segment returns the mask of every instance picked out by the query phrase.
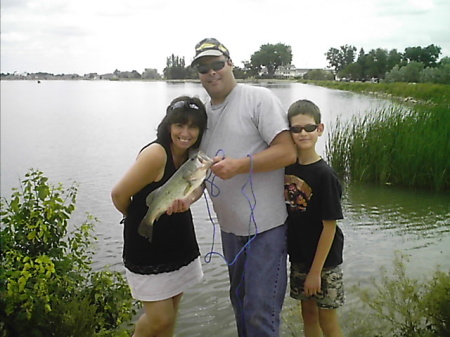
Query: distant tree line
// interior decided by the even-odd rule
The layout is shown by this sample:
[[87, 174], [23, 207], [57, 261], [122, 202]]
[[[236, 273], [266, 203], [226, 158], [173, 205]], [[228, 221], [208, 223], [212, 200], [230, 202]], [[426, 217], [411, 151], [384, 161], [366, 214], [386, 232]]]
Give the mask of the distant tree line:
[[126, 71], [120, 71], [116, 69], [113, 73], [113, 78], [120, 79], [148, 79], [153, 80], [162, 78], [160, 77], [162, 76], [158, 73], [157, 69], [150, 68], [146, 68], [142, 74], [141, 74], [135, 70], [131, 71], [132, 72]]
[[438, 62], [441, 52], [441, 48], [432, 44], [424, 48], [419, 46], [405, 48], [404, 53], [398, 52], [395, 48], [389, 51], [381, 48], [373, 49], [366, 53], [362, 47], [357, 55], [357, 47], [349, 45], [344, 45], [339, 48], [331, 47], [325, 55], [330, 67], [335, 71], [337, 77], [343, 79], [364, 81], [373, 79], [382, 80], [386, 82], [427, 82], [445, 84], [450, 84], [450, 57], [445, 57]]
[[[358, 52], [356, 46], [344, 45], [338, 48], [332, 47], [325, 54], [329, 69], [312, 69], [298, 79], [315, 80], [334, 80], [336, 77], [341, 80], [356, 81], [413, 82], [450, 84], [450, 57], [445, 57], [440, 60], [441, 48], [432, 44], [424, 48], [419, 46], [405, 48], [404, 52], [400, 52], [395, 49], [389, 50], [381, 48], [373, 49], [366, 53], [362, 47]], [[277, 70], [281, 67], [290, 67], [292, 62], [292, 50], [290, 46], [282, 43], [261, 45], [259, 50], [252, 54], [249, 61], [242, 61], [243, 66], [234, 65], [234, 74], [237, 79], [258, 78], [275, 78]], [[166, 59], [166, 66], [163, 71], [163, 77], [168, 80], [198, 79], [197, 70], [186, 64], [185, 58], [173, 54]], [[84, 75], [83, 79], [109, 79], [113, 80], [130, 79], [137, 79], [156, 80], [162, 78], [157, 69], [147, 68], [141, 75], [135, 70], [130, 72], [116, 70], [111, 74], [98, 75], [94, 73]], [[42, 73], [36, 73], [28, 77], [51, 79], [52, 74]], [[1, 79], [16, 79], [24, 76], [18, 75], [1, 73]]]
[[[424, 48], [419, 46], [405, 48], [404, 52], [400, 52], [395, 49], [389, 50], [381, 48], [373, 49], [366, 53], [362, 47], [358, 54], [356, 46], [344, 45], [338, 48], [331, 47], [325, 55], [332, 72], [322, 69], [313, 69], [305, 74], [302, 79], [313, 80], [332, 80], [336, 77], [343, 80], [362, 81], [409, 82], [426, 82], [446, 84], [450, 84], [450, 57], [445, 57], [439, 61], [439, 57], [441, 53], [441, 47], [432, 44]], [[254, 78], [275, 78], [276, 70], [283, 66], [290, 66], [292, 61], [292, 50], [290, 46], [282, 43], [261, 45], [259, 50], [252, 54], [249, 61], [243, 61], [243, 68], [235, 65], [234, 70], [235, 77], [239, 79]], [[196, 71], [186, 64], [184, 57], [180, 57], [173, 54], [167, 60], [163, 75], [167, 79], [195, 79], [199, 77]]]
[[45, 72], [29, 73], [19, 73], [15, 72], [11, 74], [9, 73], [0, 73], [0, 80], [100, 80], [138, 80], [142, 79], [149, 80], [154, 80], [161, 79], [161, 76], [156, 69], [150, 68], [146, 68], [142, 74], [135, 70], [129, 71], [121, 71], [117, 69], [112, 73], [102, 74], [100, 75], [96, 73], [88, 73], [81, 76], [77, 74], [54, 74]]

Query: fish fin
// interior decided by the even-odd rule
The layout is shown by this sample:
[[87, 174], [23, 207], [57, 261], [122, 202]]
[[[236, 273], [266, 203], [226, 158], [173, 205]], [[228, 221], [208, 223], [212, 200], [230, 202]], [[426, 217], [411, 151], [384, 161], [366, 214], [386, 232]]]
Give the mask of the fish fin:
[[146, 205], [149, 206], [150, 206], [150, 205], [156, 197], [157, 193], [158, 192], [160, 188], [153, 190], [151, 193], [150, 192], [146, 198]]
[[191, 178], [191, 174], [187, 172], [183, 173], [182, 176], [183, 180], [188, 181], [189, 181], [193, 178]]
[[193, 185], [189, 182], [186, 187], [183, 194], [185, 198], [186, 197], [190, 194], [190, 193], [189, 189], [190, 190], [192, 186]]
[[186, 171], [188, 172], [184, 172], [182, 175], [183, 180], [188, 181], [186, 182], [191, 182], [196, 180], [198, 179], [195, 173], [196, 172], [192, 172]]
[[139, 225], [138, 229], [138, 233], [142, 236], [146, 237], [150, 242], [152, 241], [153, 233], [153, 223], [149, 221], [147, 214], [146, 215], [145, 217], [144, 217]]

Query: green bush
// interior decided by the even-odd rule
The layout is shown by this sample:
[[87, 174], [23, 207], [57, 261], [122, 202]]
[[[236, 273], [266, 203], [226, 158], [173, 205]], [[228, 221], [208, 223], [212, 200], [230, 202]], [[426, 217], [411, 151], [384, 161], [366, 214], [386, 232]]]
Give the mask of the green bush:
[[75, 208], [77, 189], [75, 184], [65, 190], [62, 184], [55, 186], [51, 185], [41, 171], [31, 169], [25, 176], [20, 189], [13, 189], [13, 193], [9, 201], [5, 198], [1, 198], [1, 249], [0, 308], [2, 337], [15, 336], [127, 336], [127, 325], [133, 318], [135, 311], [128, 287], [122, 274], [107, 270], [92, 272], [93, 243], [96, 238], [92, 234], [96, 219], [88, 214], [85, 222], [68, 232], [68, 221]]
[[429, 291], [423, 296], [423, 302], [428, 318], [429, 323], [433, 331], [437, 332], [437, 336], [446, 337], [450, 337], [450, 274], [437, 271], [433, 277], [427, 288]]
[[303, 79], [307, 80], [318, 81], [333, 81], [335, 76], [334, 76], [333, 72], [321, 69], [314, 69], [307, 72], [307, 73], [303, 75]]
[[[404, 263], [405, 257], [397, 253], [394, 263], [394, 269], [391, 275], [383, 268], [381, 280], [372, 279], [371, 287], [362, 288], [353, 287], [351, 293], [356, 294], [361, 300], [356, 308], [347, 312], [345, 322], [348, 337], [371, 337], [450, 337], [450, 310], [449, 306], [450, 300], [450, 274], [437, 270], [431, 280], [426, 279], [422, 281], [407, 276]], [[354, 320], [350, 330], [350, 318]]]
[[408, 64], [404, 66], [397, 65], [389, 72], [385, 74], [385, 82], [391, 83], [400, 82], [413, 82], [417, 83], [420, 82], [421, 74], [424, 69], [424, 63], [413, 61]]

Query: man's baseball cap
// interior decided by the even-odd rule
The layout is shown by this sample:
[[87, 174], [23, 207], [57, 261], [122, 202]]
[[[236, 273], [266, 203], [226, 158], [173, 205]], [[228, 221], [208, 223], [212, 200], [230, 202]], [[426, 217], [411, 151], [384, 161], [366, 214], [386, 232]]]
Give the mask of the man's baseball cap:
[[200, 58], [206, 56], [219, 56], [224, 55], [229, 58], [229, 52], [227, 48], [215, 38], [205, 38], [198, 43], [195, 47], [196, 54], [191, 64], [191, 66], [195, 65], [196, 61]]

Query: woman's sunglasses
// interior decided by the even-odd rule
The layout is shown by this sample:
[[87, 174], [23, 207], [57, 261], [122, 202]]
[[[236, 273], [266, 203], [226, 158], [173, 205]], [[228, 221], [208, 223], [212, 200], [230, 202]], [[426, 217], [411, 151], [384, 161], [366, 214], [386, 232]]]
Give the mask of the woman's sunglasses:
[[314, 131], [317, 129], [318, 125], [316, 124], [308, 124], [304, 126], [291, 126], [289, 130], [293, 133], [301, 133], [303, 129], [304, 130], [309, 133]]
[[201, 64], [197, 65], [197, 71], [201, 74], [207, 74], [211, 69], [214, 71], [218, 71], [224, 68], [225, 64], [226, 64], [227, 60], [222, 60], [224, 61], [219, 61], [213, 62], [210, 64]]

